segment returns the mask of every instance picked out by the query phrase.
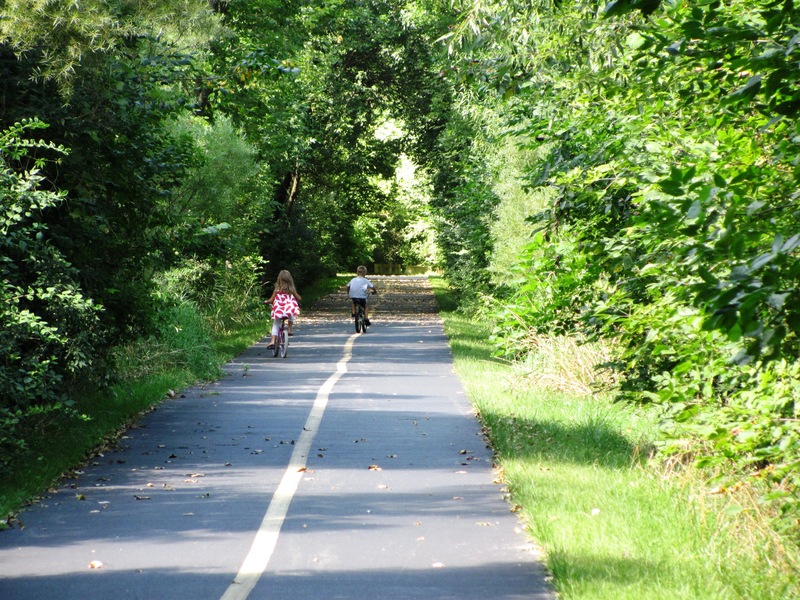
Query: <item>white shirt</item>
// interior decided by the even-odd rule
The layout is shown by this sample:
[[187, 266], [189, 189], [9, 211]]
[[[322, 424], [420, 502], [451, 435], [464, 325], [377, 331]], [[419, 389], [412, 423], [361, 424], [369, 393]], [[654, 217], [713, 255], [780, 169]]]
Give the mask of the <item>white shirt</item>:
[[367, 299], [367, 294], [369, 289], [374, 288], [373, 284], [365, 277], [357, 276], [350, 281], [348, 285], [349, 297], [359, 299]]

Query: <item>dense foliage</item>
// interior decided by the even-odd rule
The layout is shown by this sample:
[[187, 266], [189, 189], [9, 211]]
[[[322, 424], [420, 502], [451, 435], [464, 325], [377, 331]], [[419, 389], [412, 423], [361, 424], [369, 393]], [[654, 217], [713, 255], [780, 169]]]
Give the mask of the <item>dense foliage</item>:
[[[783, 498], [786, 511], [798, 503], [795, 487], [800, 477], [800, 439], [797, 368], [800, 299], [798, 295], [800, 230], [797, 207], [800, 144], [798, 71], [800, 18], [792, 2], [667, 3], [618, 0], [600, 8], [594, 2], [535, 3], [466, 2], [463, 23], [447, 36], [453, 52], [462, 58], [455, 69], [473, 104], [491, 106], [503, 125], [484, 132], [498, 150], [511, 138], [526, 157], [512, 172], [520, 191], [502, 192], [501, 206], [525, 206], [529, 242], [514, 241], [519, 260], [502, 263], [505, 272], [494, 274], [494, 296], [505, 296], [505, 351], [513, 356], [525, 351], [524, 336], [539, 332], [573, 335], [613, 343], [618, 355], [608, 366], [622, 375], [620, 397], [663, 405], [672, 450], [699, 452], [698, 464], [717, 466], [770, 482], [768, 498]], [[509, 176], [508, 166], [499, 164], [492, 173]], [[509, 238], [498, 227], [494, 244]]]

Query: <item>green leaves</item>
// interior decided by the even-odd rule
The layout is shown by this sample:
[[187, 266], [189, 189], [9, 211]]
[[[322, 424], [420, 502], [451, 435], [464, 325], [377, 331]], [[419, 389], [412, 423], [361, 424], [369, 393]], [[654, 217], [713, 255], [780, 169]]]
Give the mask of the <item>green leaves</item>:
[[95, 347], [98, 343], [98, 307], [84, 295], [77, 282], [76, 272], [51, 242], [49, 229], [45, 223], [50, 213], [64, 201], [62, 194], [42, 190], [43, 177], [36, 171], [17, 172], [11, 166], [26, 158], [26, 153], [34, 149], [62, 150], [55, 145], [25, 138], [29, 131], [44, 128], [44, 123], [34, 121], [19, 123], [0, 133], [0, 291], [0, 455], [19, 450], [25, 443], [16, 436], [16, 429], [30, 411], [56, 406], [55, 410], [63, 410], [66, 386], [94, 374]]
[[[622, 0], [607, 3], [599, 15], [591, 3], [560, 4], [557, 10], [491, 2], [475, 4], [448, 42], [469, 91], [460, 96], [473, 123], [479, 115], [506, 139], [515, 137], [527, 153], [519, 186], [550, 200], [526, 229], [543, 237], [523, 251], [509, 273], [519, 285], [494, 292], [511, 295], [499, 317], [498, 341], [507, 357], [525, 355], [532, 331], [599, 337], [619, 350], [606, 365], [621, 377], [619, 395], [633, 401], [661, 403], [667, 411], [667, 433], [682, 443], [691, 438], [702, 463], [794, 482], [798, 480], [797, 413], [789, 390], [794, 384], [789, 365], [800, 351], [800, 217], [796, 205], [800, 171], [800, 108], [797, 15], [792, 2], [669, 3]], [[500, 169], [478, 175], [510, 187], [514, 179]], [[494, 157], [501, 145], [486, 135], [486, 157]], [[514, 82], [512, 97], [502, 97], [509, 75]], [[512, 68], [488, 73], [494, 63]]]

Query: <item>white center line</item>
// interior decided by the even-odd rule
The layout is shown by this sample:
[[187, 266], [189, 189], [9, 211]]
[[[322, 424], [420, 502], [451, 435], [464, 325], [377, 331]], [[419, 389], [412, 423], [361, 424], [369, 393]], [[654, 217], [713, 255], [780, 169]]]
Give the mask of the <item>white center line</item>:
[[237, 575], [220, 600], [246, 600], [265, 570], [274, 550], [291, 501], [303, 476], [311, 446], [327, 406], [329, 395], [337, 381], [347, 372], [346, 364], [352, 356], [352, 346], [358, 334], [352, 334], [345, 344], [342, 358], [337, 364], [337, 369], [320, 388], [306, 422], [292, 453], [289, 464], [280, 483], [273, 496], [251, 547]]

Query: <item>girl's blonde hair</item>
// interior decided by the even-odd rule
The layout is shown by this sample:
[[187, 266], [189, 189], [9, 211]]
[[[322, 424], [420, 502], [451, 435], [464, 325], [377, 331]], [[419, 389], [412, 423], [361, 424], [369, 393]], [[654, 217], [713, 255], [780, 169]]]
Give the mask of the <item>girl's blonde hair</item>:
[[288, 270], [281, 270], [277, 277], [275, 285], [275, 290], [281, 292], [287, 292], [296, 295], [297, 293], [291, 274]]

